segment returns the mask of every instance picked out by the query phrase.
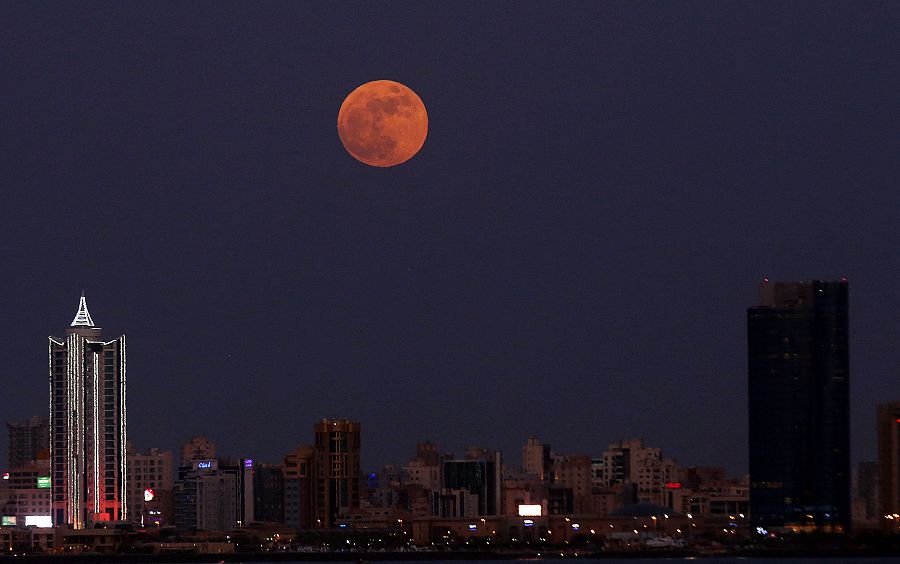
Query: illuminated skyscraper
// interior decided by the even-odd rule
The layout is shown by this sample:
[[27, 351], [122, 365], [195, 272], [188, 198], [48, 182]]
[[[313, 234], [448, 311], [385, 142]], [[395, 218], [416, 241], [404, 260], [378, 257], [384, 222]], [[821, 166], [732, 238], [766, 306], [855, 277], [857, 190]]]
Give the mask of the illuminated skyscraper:
[[760, 287], [761, 305], [748, 309], [749, 426], [750, 504], [751, 518], [760, 528], [781, 527], [798, 530], [848, 530], [850, 517], [848, 312], [848, 285], [846, 281], [766, 282]]
[[82, 295], [76, 316], [67, 330], [65, 338], [49, 337], [50, 417], [51, 440], [52, 512], [54, 525], [82, 529], [95, 522], [126, 519], [128, 515], [126, 480], [126, 356], [124, 335], [112, 340], [103, 340], [101, 328], [95, 326]]

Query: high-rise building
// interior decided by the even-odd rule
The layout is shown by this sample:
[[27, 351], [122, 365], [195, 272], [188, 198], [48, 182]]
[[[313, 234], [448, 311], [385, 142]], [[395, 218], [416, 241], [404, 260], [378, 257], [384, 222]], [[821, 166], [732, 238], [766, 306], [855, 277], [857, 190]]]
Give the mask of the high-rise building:
[[317, 525], [326, 528], [336, 526], [341, 519], [360, 507], [360, 470], [361, 424], [345, 419], [324, 419], [314, 425], [315, 435], [314, 465], [315, 469], [315, 494], [313, 498], [313, 512], [317, 521]]
[[190, 465], [179, 467], [179, 478], [175, 484], [174, 499], [175, 527], [182, 531], [229, 531], [254, 521], [254, 494], [253, 485], [254, 460], [242, 458], [238, 459], [221, 458], [209, 460], [193, 460]]
[[181, 448], [181, 454], [180, 465], [186, 466], [190, 466], [193, 461], [202, 460], [210, 460], [216, 458], [216, 447], [214, 443], [205, 437], [200, 436], [196, 436], [191, 438], [188, 442], [184, 443]]
[[556, 454], [552, 457], [552, 485], [556, 487], [563, 487], [571, 490], [573, 503], [572, 512], [578, 514], [590, 513], [592, 502], [591, 498], [592, 484], [592, 461], [590, 456], [585, 454], [572, 454], [568, 455]]
[[84, 528], [95, 522], [127, 519], [126, 388], [126, 352], [124, 335], [111, 340], [103, 340], [101, 328], [95, 326], [82, 295], [77, 313], [64, 338], [49, 336], [50, 415], [53, 521], [55, 526], [66, 525], [76, 529]]
[[312, 508], [314, 464], [314, 448], [309, 446], [300, 446], [283, 458], [284, 488], [284, 521], [287, 526], [297, 529], [305, 529], [312, 528], [314, 522]]
[[[877, 406], [878, 448], [878, 475], [880, 510], [881, 516], [900, 514], [900, 401], [895, 401]], [[900, 525], [897, 519], [888, 519], [890, 528], [895, 531]]]
[[551, 464], [550, 445], [542, 443], [540, 440], [533, 436], [528, 439], [526, 443], [522, 448], [522, 468], [524, 472], [537, 476], [539, 480], [547, 480], [549, 471]]
[[847, 531], [850, 520], [848, 306], [848, 285], [846, 281], [772, 282], [766, 280], [760, 286], [761, 304], [748, 310], [749, 434], [750, 496], [751, 518], [756, 526], [804, 530]]
[[[502, 508], [501, 494], [503, 485], [501, 456], [499, 452], [492, 453], [484, 449], [481, 457], [468, 457], [464, 460], [444, 460], [442, 470], [442, 487], [440, 504], [435, 514], [446, 517], [457, 517], [492, 516], [499, 515]], [[467, 449], [469, 454], [473, 454], [472, 449]]]
[[145, 525], [167, 525], [172, 523], [174, 518], [173, 492], [174, 486], [173, 451], [161, 451], [155, 448], [145, 453], [139, 453], [130, 448], [129, 444], [127, 460], [128, 474], [128, 495], [129, 517], [131, 521]]
[[8, 466], [13, 469], [22, 466], [38, 459], [40, 452], [49, 449], [49, 423], [46, 418], [34, 416], [26, 421], [19, 423], [8, 423]]
[[282, 466], [262, 463], [255, 463], [252, 467], [253, 494], [254, 498], [253, 502], [254, 518], [255, 522], [283, 524], [285, 519], [284, 502], [284, 472]]
[[683, 469], [674, 459], [664, 458], [660, 447], [646, 447], [642, 438], [619, 441], [610, 445], [600, 458], [592, 461], [592, 486], [599, 489], [614, 488], [626, 495], [627, 491], [619, 486], [634, 485], [635, 501], [670, 506], [667, 484], [680, 482]]

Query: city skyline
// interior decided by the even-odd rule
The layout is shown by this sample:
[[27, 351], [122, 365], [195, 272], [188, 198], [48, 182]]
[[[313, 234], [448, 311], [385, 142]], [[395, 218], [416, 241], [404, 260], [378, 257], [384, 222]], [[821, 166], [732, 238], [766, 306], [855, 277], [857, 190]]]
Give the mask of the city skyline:
[[[897, 5], [696, 5], [578, 4], [564, 11], [545, 4], [334, 8], [301, 4], [258, 7], [227, 3], [173, 6], [0, 4], [0, 58], [6, 85], [0, 101], [0, 182], [6, 195], [1, 224], [6, 323], [0, 330], [9, 348], [0, 388], [15, 395], [3, 419], [17, 422], [44, 411], [46, 336], [68, 322], [81, 289], [108, 331], [129, 336], [129, 437], [138, 448], [171, 447], [194, 435], [209, 435], [229, 455], [249, 452], [272, 461], [306, 439], [308, 421], [343, 416], [365, 424], [364, 467], [405, 459], [409, 446], [428, 439], [452, 451], [481, 443], [512, 454], [533, 434], [564, 452], [600, 452], [611, 441], [640, 436], [684, 463], [723, 463], [733, 475], [747, 471], [747, 374], [745, 313], [759, 280], [850, 279], [851, 460], [875, 459], [875, 403], [897, 396], [900, 257], [893, 249], [900, 198], [895, 137], [900, 128]], [[341, 101], [358, 85], [375, 80], [394, 80], [412, 88], [428, 109], [428, 140], [410, 161], [383, 171], [358, 163], [342, 147], [336, 124]]]
[[[74, 320], [73, 318], [69, 332], [76, 331], [80, 328], [82, 333], [84, 330], [93, 331], [92, 335], [99, 338], [101, 329], [95, 326], [87, 307], [85, 294], [82, 292]], [[727, 464], [723, 464], [721, 460], [708, 459], [687, 461], [683, 461], [676, 456], [682, 462], [686, 465], [724, 465], [733, 475], [748, 474], [749, 468], [743, 470], [730, 468]], [[458, 452], [474, 446], [484, 447], [495, 449], [499, 452], [504, 452], [502, 448], [498, 448], [492, 443], [487, 443], [483, 442], [476, 445], [470, 441], [456, 445], [457, 448], [449, 448], [445, 452]], [[258, 453], [252, 450], [249, 452], [240, 452], [226, 451], [228, 456], [240, 456], [251, 455], [255, 457], [277, 460], [281, 455], [277, 453]], [[760, 289], [769, 288], [774, 288], [781, 284], [790, 286], [794, 283], [786, 283], [765, 278], [760, 284]], [[139, 445], [141, 449], [151, 448], [156, 449], [158, 448], [163, 449], [171, 448], [172, 445], [151, 443], [153, 444]], [[617, 438], [609, 437], [603, 445], [615, 440], [621, 440], [626, 437], [640, 438], [643, 439], [643, 436], [636, 434], [625, 434]], [[576, 446], [574, 449], [570, 449], [565, 452], [576, 452], [591, 455], [597, 452], [586, 448], [580, 448]], [[387, 460], [376, 463], [370, 467], [374, 468], [396, 463], [396, 460]], [[877, 452], [869, 458], [857, 460], [853, 460], [853, 465], [863, 460], [873, 460], [877, 457]], [[215, 434], [203, 433], [194, 433], [189, 436], [215, 436]], [[50, 336], [51, 343], [59, 345], [65, 344]], [[550, 439], [540, 433], [531, 433], [530, 437], [539, 436], [544, 439]], [[332, 414], [322, 417], [344, 417], [340, 414]], [[873, 421], [873, 426], [872, 434], [876, 436], [875, 422]], [[432, 437], [425, 437], [418, 440], [424, 440], [431, 441]], [[840, 284], [847, 285], [847, 280], [843, 278]], [[124, 335], [118, 339], [124, 342]], [[872, 408], [874, 413], [875, 406], [873, 404]], [[298, 445], [304, 444], [301, 440]], [[118, 344], [118, 340], [114, 341]], [[15, 423], [11, 421], [7, 423]], [[31, 416], [32, 419], [36, 416]]]

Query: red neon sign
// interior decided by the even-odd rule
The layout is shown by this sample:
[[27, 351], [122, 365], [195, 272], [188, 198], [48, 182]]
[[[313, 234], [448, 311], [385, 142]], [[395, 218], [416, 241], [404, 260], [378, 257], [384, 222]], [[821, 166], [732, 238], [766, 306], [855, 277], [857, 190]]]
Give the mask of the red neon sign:
[[680, 489], [682, 486], [680, 482], [669, 482], [664, 485], [668, 489]]

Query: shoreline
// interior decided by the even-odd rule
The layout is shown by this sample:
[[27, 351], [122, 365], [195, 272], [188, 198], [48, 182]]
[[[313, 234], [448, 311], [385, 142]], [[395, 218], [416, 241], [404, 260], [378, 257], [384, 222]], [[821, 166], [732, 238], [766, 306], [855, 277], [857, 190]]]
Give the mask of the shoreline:
[[496, 560], [598, 560], [617, 559], [624, 560], [665, 558], [669, 559], [744, 558], [774, 559], [781, 558], [817, 558], [822, 559], [878, 557], [890, 558], [900, 556], [899, 552], [880, 549], [804, 549], [748, 550], [708, 553], [691, 549], [677, 550], [640, 550], [573, 553], [562, 553], [551, 551], [483, 551], [443, 552], [433, 551], [411, 552], [279, 552], [212, 554], [176, 553], [71, 554], [0, 555], [0, 562], [17, 561], [34, 564], [83, 563], [108, 564], [123, 564], [158, 563], [163, 564], [194, 563], [293, 562], [374, 562]]

